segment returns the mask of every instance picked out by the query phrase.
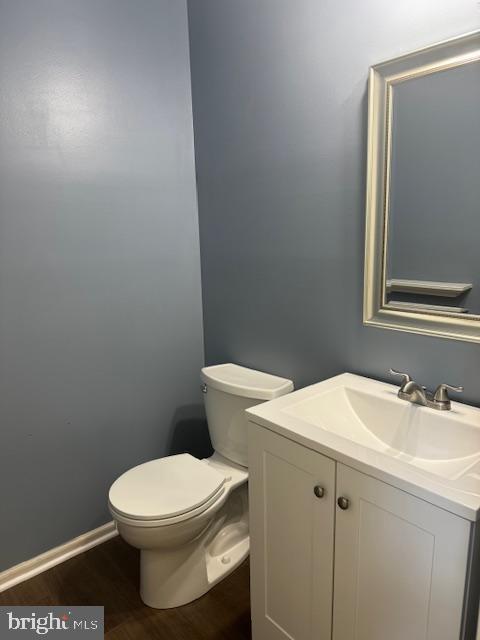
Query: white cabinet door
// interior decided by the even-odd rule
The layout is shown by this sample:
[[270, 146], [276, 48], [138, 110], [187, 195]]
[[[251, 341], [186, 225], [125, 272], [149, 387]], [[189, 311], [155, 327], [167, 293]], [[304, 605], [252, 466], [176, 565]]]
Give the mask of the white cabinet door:
[[[251, 587], [253, 640], [331, 640], [331, 629], [335, 495], [335, 465], [334, 461], [258, 426], [249, 424], [249, 482], [251, 553]], [[315, 486], [324, 489], [323, 497], [315, 496]]]
[[465, 520], [402, 491], [337, 463], [337, 496], [347, 497], [350, 503], [345, 511], [337, 507], [336, 518], [333, 640], [459, 640], [469, 547], [470, 523]]

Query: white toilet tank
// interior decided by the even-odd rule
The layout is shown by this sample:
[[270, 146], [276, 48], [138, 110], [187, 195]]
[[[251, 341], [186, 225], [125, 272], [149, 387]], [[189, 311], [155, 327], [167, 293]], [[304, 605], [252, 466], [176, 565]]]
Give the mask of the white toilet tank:
[[201, 372], [207, 420], [212, 444], [215, 450], [229, 460], [246, 467], [247, 463], [247, 421], [244, 413], [245, 409], [283, 395], [293, 390], [293, 382], [286, 379], [229, 363], [202, 368]]

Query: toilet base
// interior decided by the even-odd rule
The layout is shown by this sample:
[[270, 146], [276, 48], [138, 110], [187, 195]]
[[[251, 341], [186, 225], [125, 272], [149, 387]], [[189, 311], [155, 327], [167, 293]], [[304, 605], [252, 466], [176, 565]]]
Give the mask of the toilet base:
[[249, 549], [248, 506], [247, 485], [245, 484], [233, 491], [228, 500], [203, 532], [192, 541], [175, 549], [141, 549], [140, 566], [140, 594], [144, 603], [150, 607], [162, 609], [178, 607], [193, 601], [206, 593], [216, 584], [228, 575], [248, 557]]

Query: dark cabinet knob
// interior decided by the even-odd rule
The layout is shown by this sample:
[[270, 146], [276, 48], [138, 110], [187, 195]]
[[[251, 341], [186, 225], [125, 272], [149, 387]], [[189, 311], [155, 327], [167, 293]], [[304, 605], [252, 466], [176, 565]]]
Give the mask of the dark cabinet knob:
[[317, 498], [323, 498], [325, 494], [325, 490], [322, 486], [318, 485], [317, 484], [314, 488], [314, 493]]
[[348, 499], [342, 496], [338, 498], [337, 503], [340, 509], [345, 510], [346, 510], [350, 507], [349, 506], [350, 503]]

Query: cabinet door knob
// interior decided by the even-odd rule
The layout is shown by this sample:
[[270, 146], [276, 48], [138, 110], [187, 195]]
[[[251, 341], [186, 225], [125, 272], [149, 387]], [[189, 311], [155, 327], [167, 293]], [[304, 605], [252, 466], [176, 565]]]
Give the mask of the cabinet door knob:
[[318, 485], [317, 484], [314, 488], [314, 493], [317, 498], [323, 498], [325, 494], [325, 490], [322, 486]]
[[349, 507], [350, 502], [347, 498], [343, 497], [339, 497], [337, 501], [337, 503], [340, 509], [345, 510], [347, 510]]

